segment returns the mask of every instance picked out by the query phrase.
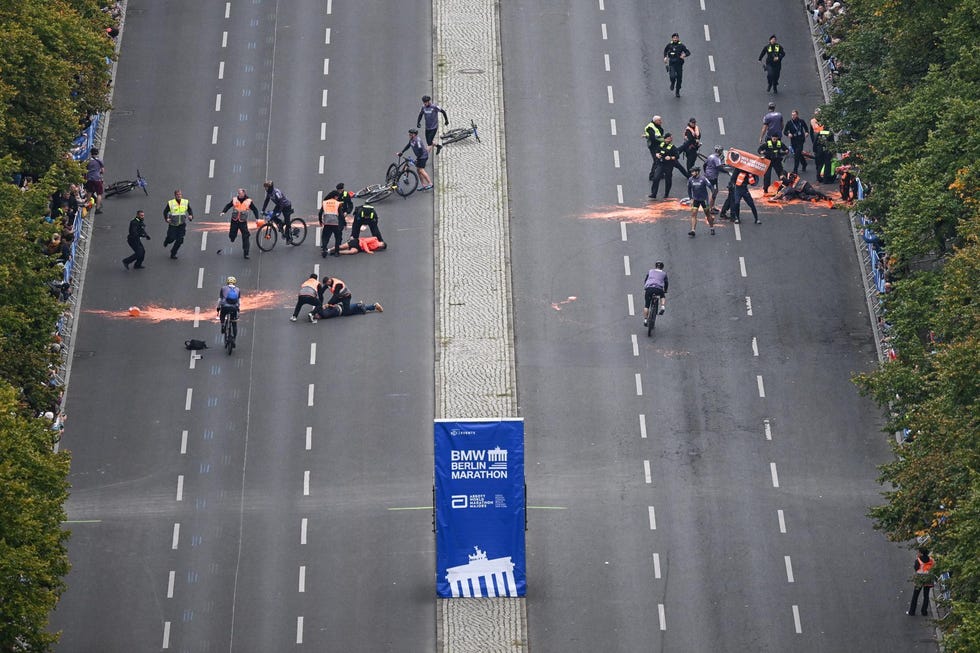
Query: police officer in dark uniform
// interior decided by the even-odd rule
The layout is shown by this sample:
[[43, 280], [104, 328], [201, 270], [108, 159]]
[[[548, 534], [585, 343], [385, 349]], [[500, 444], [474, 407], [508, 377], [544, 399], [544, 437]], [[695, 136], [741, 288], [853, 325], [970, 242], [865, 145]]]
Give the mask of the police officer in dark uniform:
[[804, 155], [804, 148], [806, 139], [810, 132], [809, 127], [805, 121], [800, 118], [797, 110], [793, 110], [791, 114], [791, 119], [785, 126], [783, 133], [789, 137], [794, 159], [792, 173], [798, 173], [800, 166], [805, 173], [807, 165]]
[[651, 120], [646, 126], [644, 130], [644, 136], [647, 141], [649, 151], [652, 158], [652, 164], [648, 179], [653, 182], [657, 170], [658, 160], [657, 156], [663, 141], [665, 130], [662, 125], [662, 118], [658, 115], [654, 115]]
[[658, 164], [656, 173], [651, 188], [650, 199], [656, 199], [661, 179], [663, 179], [665, 185], [664, 194], [664, 198], [668, 198], [672, 185], [673, 170], [676, 168], [683, 174], [686, 179], [690, 176], [678, 160], [679, 156], [679, 152], [672, 142], [672, 136], [669, 132], [664, 135], [664, 141], [658, 153]]
[[142, 239], [152, 239], [145, 231], [144, 210], [138, 210], [135, 217], [130, 221], [127, 242], [129, 246], [133, 251], [133, 254], [121, 260], [124, 266], [128, 271], [130, 265], [135, 262], [134, 269], [143, 269], [143, 263], [145, 255], [145, 249], [142, 243]]
[[680, 98], [680, 91], [682, 83], [684, 59], [691, 55], [690, 51], [680, 42], [678, 33], [674, 33], [671, 37], [671, 41], [664, 47], [664, 62], [666, 66], [670, 81], [670, 89], [675, 91], [675, 96]]
[[774, 34], [770, 36], [769, 42], [763, 49], [758, 59], [761, 62], [765, 57], [764, 67], [767, 77], [767, 92], [778, 93], [778, 86], [781, 70], [782, 62], [785, 56], [785, 50], [782, 45], [777, 42], [777, 36]]
[[784, 175], [783, 160], [788, 153], [788, 149], [777, 134], [768, 138], [764, 143], [759, 146], [758, 153], [770, 161], [770, 165], [764, 174], [763, 183], [763, 193], [768, 192], [774, 170], [778, 179]]
[[378, 224], [378, 215], [373, 205], [366, 203], [354, 209], [353, 216], [354, 218], [352, 228], [351, 238], [355, 243], [360, 236], [361, 226], [367, 226], [372, 236], [376, 237], [379, 241], [383, 240]]

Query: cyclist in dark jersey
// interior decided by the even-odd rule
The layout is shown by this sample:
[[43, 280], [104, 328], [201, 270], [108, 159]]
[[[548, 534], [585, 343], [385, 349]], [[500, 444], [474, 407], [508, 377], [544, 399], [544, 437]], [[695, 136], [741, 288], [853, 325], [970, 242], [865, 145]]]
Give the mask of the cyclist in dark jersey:
[[272, 221], [277, 225], [287, 241], [291, 241], [291, 234], [287, 228], [293, 212], [293, 208], [291, 202], [280, 189], [275, 187], [272, 180], [266, 180], [263, 185], [266, 191], [266, 196], [262, 206], [262, 212], [265, 212], [270, 202], [274, 205], [271, 217]]
[[656, 311], [661, 315], [664, 313], [666, 305], [666, 296], [668, 288], [668, 277], [664, 270], [664, 263], [661, 261], [656, 261], [654, 269], [649, 270], [646, 275], [644, 283], [645, 295], [645, 302], [643, 312], [643, 324], [647, 327], [647, 322], [654, 296], [658, 297]]
[[[441, 113], [446, 127], [449, 123], [447, 113], [440, 107], [433, 103], [430, 96], [426, 95], [422, 97], [422, 107], [417, 118], [417, 123], [416, 127], [420, 127], [424, 116], [425, 122], [425, 137], [427, 145], [431, 147], [438, 129], [438, 114]], [[442, 148], [442, 144], [437, 144], [435, 153], [438, 154]]]

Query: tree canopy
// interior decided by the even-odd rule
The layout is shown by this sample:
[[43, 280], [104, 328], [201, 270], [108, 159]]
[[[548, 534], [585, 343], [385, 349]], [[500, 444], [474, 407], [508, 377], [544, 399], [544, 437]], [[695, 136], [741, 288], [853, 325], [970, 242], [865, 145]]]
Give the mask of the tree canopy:
[[890, 290], [882, 297], [890, 344], [898, 355], [876, 372], [857, 377], [858, 386], [889, 410], [888, 430], [908, 432], [905, 443], [895, 446], [895, 459], [881, 467], [885, 503], [870, 509], [877, 526], [895, 541], [928, 540], [939, 569], [951, 572], [953, 611], [942, 623], [947, 651], [980, 651], [980, 331], [980, 306], [975, 299], [980, 282], [980, 100], [980, 0], [935, 0], [925, 3], [890, 0], [848, 0], [848, 11], [831, 28], [840, 41], [831, 48], [845, 68], [837, 93], [822, 114], [831, 128], [844, 134], [841, 147], [851, 151], [861, 163], [861, 178], [873, 190], [859, 208], [877, 219], [889, 260]]

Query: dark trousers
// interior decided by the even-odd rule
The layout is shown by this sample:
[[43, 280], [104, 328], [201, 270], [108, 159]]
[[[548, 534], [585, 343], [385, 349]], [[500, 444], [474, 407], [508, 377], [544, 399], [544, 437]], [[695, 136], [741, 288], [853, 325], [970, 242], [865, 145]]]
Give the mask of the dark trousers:
[[833, 176], [831, 169], [832, 153], [827, 149], [822, 147], [814, 151], [817, 177], [818, 182], [829, 183], [833, 182]]
[[235, 242], [237, 236], [240, 231], [242, 238], [242, 246], [244, 255], [247, 256], [250, 250], [250, 234], [246, 220], [239, 221], [233, 220], [230, 222], [229, 237], [230, 241]]
[[175, 256], [184, 241], [184, 239], [186, 232], [186, 222], [179, 225], [169, 225], [164, 243], [163, 243], [165, 247], [173, 243], [173, 247], [171, 249], [171, 256]]
[[696, 163], [698, 156], [698, 151], [696, 146], [688, 146], [686, 145], [679, 150], [686, 156], [686, 172], [689, 173]]
[[743, 198], [750, 209], [755, 220], [758, 220], [758, 215], [754, 200], [751, 195], [748, 187], [744, 186], [736, 186], [733, 195], [731, 203], [731, 214], [734, 219], [740, 219], [740, 205]]
[[314, 297], [302, 295], [299, 295], [294, 310], [293, 317], [298, 317], [300, 311], [302, 306], [307, 305], [314, 307], [313, 310], [315, 312], [319, 310], [321, 306], [320, 301], [318, 297]]
[[659, 145], [655, 144], [648, 144], [648, 148], [652, 158], [652, 163], [648, 179], [651, 181], [655, 179], [659, 162], [657, 158], [657, 154], [659, 151]]
[[683, 63], [678, 64], [668, 64], [668, 73], [672, 89], [679, 93], [682, 84], [683, 74]]
[[335, 243], [338, 251], [342, 242], [344, 226], [337, 224], [339, 225], [323, 225], [323, 228], [321, 236], [321, 249], [324, 255], [326, 254], [329, 248], [329, 242], [332, 235], [335, 239]]
[[133, 254], [123, 259], [123, 263], [127, 266], [134, 263], [137, 268], [142, 267], [145, 255], [145, 249], [140, 238], [132, 239], [127, 238], [127, 242], [129, 246], [133, 251]]
[[367, 226], [369, 229], [371, 234], [379, 240], [383, 241], [383, 239], [379, 228], [377, 219], [365, 219], [363, 220], [355, 218], [352, 227], [351, 239], [355, 239], [360, 237], [361, 226]]
[[922, 592], [923, 600], [920, 614], [924, 616], [927, 615], [929, 610], [930, 594], [931, 586], [924, 587], [914, 587], [911, 603], [908, 612], [909, 615], [913, 615], [916, 611], [916, 607], [920, 593], [920, 589]]
[[676, 167], [686, 178], [689, 176], [681, 164], [675, 160], [660, 163], [655, 173], [651, 188], [651, 195], [656, 196], [658, 192], [661, 179], [664, 181], [664, 198], [669, 197], [672, 186], [672, 181], [673, 171]]
[[767, 78], [767, 90], [778, 91], [778, 86], [781, 70], [781, 63], [776, 64], [768, 64], [765, 66]]
[[783, 175], [785, 171], [783, 167], [782, 158], [777, 159], [771, 159], [769, 167], [764, 174], [763, 181], [763, 188], [764, 192], [768, 191], [769, 186], [770, 186], [773, 173], [775, 172], [777, 178]]
[[804, 155], [805, 137], [791, 138], [791, 146], [793, 150], [794, 162], [792, 173], [798, 173], [801, 166], [803, 171], [806, 171], [807, 165]]

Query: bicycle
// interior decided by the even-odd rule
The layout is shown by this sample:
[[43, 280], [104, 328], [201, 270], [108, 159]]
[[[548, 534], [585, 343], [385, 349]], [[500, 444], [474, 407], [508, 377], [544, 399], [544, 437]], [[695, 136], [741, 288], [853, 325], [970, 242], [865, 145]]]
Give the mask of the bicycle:
[[473, 136], [477, 142], [481, 142], [478, 133], [477, 126], [472, 119], [470, 128], [456, 128], [446, 132], [441, 135], [441, 143], [443, 146], [461, 141]]
[[934, 603], [936, 608], [937, 620], [944, 620], [952, 611], [950, 579], [950, 571], [944, 571], [937, 576], [933, 590], [933, 595]]
[[308, 229], [306, 221], [299, 217], [290, 218], [288, 225], [279, 226], [276, 221], [272, 219], [272, 212], [267, 212], [262, 213], [266, 220], [259, 221], [256, 236], [256, 245], [264, 252], [269, 252], [275, 247], [281, 231], [286, 243], [293, 246], [299, 246], [304, 242], [307, 235]]
[[389, 165], [386, 175], [385, 180], [387, 184], [395, 186], [394, 190], [403, 197], [409, 196], [417, 189], [419, 180], [417, 172], [412, 169], [415, 165], [415, 160], [409, 157], [404, 157], [400, 153], [397, 161]]
[[397, 188], [397, 184], [383, 183], [385, 184], [373, 184], [361, 189], [354, 194], [354, 198], [363, 199], [368, 203], [374, 203], [385, 199], [393, 193]]
[[138, 187], [142, 189], [145, 195], [148, 195], [147, 183], [146, 179], [141, 176], [139, 169], [137, 169], [136, 180], [125, 180], [117, 181], [104, 188], [104, 197], [108, 198], [115, 195], [122, 195]]
[[237, 326], [239, 311], [235, 310], [224, 314], [222, 318], [222, 332], [224, 335], [224, 347], [229, 356], [236, 346], [237, 330]]
[[655, 326], [655, 322], [658, 315], [662, 315], [665, 309], [660, 307], [660, 300], [662, 296], [655, 293], [651, 295], [650, 303], [646, 308], [648, 309], [647, 313], [648, 313], [646, 320], [647, 324], [647, 337], [651, 337]]

